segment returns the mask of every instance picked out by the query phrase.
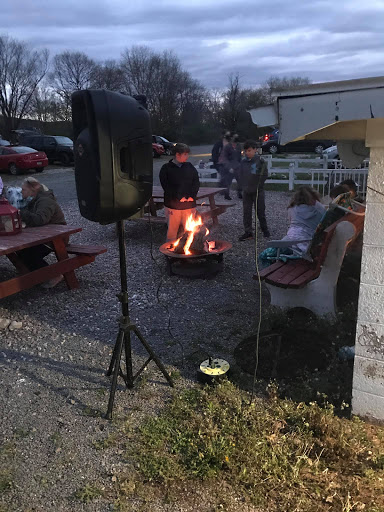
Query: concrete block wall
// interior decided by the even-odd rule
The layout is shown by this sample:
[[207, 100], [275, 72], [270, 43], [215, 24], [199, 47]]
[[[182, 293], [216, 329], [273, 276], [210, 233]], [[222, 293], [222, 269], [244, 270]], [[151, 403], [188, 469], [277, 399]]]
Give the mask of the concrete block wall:
[[353, 385], [352, 412], [357, 415], [374, 419], [384, 421], [384, 131], [380, 131], [382, 140], [374, 140], [371, 147], [367, 197], [367, 206], [364, 231], [364, 238], [356, 338], [356, 351], [354, 368]]

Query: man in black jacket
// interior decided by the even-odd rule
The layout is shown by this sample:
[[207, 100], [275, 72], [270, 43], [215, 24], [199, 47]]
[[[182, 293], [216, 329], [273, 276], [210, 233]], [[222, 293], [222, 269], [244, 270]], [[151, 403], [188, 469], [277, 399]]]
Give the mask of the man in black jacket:
[[185, 144], [178, 143], [175, 147], [175, 157], [161, 167], [159, 176], [161, 185], [164, 190], [164, 203], [168, 224], [167, 241], [176, 240], [178, 236], [180, 226], [185, 230], [185, 225], [188, 217], [196, 212], [196, 197], [200, 186], [198, 174], [196, 169], [191, 163], [187, 162], [191, 148]]

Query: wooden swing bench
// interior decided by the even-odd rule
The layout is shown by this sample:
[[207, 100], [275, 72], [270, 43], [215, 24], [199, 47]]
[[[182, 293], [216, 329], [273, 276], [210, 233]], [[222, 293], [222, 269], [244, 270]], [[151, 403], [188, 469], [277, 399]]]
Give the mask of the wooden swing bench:
[[[349, 211], [341, 218], [324, 230], [324, 238], [317, 251], [317, 256], [311, 261], [305, 258], [282, 261], [277, 261], [260, 272], [260, 279], [264, 280], [271, 295], [271, 304], [286, 310], [297, 307], [303, 307], [308, 309], [320, 316], [327, 315], [335, 316], [337, 311], [336, 304], [336, 287], [342, 263], [347, 249], [363, 231], [365, 214], [363, 206], [357, 212]], [[290, 241], [279, 240], [271, 242], [270, 247], [283, 248], [288, 247], [299, 242], [310, 242], [310, 240]], [[253, 279], [259, 279], [256, 274]]]

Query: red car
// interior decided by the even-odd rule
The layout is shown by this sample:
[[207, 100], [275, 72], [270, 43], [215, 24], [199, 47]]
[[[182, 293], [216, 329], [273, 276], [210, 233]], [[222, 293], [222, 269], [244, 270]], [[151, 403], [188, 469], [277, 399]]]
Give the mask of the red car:
[[152, 144], [153, 152], [153, 156], [154, 158], [159, 157], [165, 152], [164, 148], [161, 144], [153, 143]]
[[4, 170], [8, 170], [10, 174], [17, 175], [26, 170], [33, 169], [37, 172], [42, 172], [48, 164], [48, 160], [47, 156], [44, 152], [35, 150], [31, 148], [22, 146], [10, 146], [6, 147], [0, 147], [0, 171]]

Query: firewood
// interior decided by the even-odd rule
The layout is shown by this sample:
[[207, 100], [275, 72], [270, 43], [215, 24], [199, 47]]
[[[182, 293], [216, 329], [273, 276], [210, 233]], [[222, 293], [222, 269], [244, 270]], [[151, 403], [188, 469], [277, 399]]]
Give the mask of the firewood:
[[182, 236], [179, 243], [174, 250], [174, 253], [179, 254], [184, 254], [184, 248], [188, 238], [190, 232], [188, 231], [186, 231]]
[[205, 226], [200, 226], [199, 230], [194, 233], [194, 237], [192, 243], [190, 247], [190, 252], [193, 254], [202, 254], [206, 252], [207, 252], [206, 245], [206, 230]]

